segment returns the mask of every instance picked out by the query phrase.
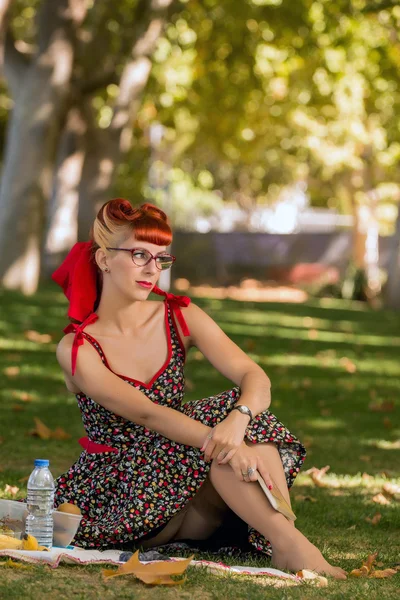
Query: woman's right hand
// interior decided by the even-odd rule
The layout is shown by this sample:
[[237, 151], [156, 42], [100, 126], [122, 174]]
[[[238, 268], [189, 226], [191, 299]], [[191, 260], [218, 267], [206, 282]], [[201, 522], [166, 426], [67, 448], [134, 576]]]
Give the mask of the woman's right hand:
[[[268, 469], [264, 458], [258, 453], [256, 445], [249, 445], [244, 441], [231, 459], [230, 459], [229, 464], [240, 481], [251, 482], [257, 481], [257, 470], [269, 488], [272, 489], [272, 483]], [[247, 473], [249, 468], [254, 470], [250, 477]]]

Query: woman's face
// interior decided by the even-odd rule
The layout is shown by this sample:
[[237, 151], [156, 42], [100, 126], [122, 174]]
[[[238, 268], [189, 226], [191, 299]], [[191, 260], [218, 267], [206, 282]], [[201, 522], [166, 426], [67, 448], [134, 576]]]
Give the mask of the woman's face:
[[[129, 239], [125, 241], [118, 246], [119, 250], [108, 250], [105, 259], [109, 272], [103, 272], [103, 286], [111, 284], [117, 288], [120, 292], [130, 300], [145, 300], [159, 279], [161, 271], [157, 267], [153, 257], [147, 264], [143, 264], [151, 255], [155, 256], [166, 253], [166, 246], [160, 246], [142, 241], [137, 241], [133, 234]], [[132, 253], [121, 249], [135, 249], [132, 260]]]

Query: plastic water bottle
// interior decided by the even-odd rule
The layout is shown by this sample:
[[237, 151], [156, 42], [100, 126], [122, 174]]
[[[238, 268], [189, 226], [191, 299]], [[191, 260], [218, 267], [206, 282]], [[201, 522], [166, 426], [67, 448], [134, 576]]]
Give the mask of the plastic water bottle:
[[25, 527], [26, 533], [34, 535], [40, 545], [51, 548], [53, 541], [53, 519], [54, 497], [55, 486], [53, 477], [48, 467], [50, 461], [42, 459], [35, 459], [34, 464], [34, 469], [29, 478], [27, 486], [27, 506], [28, 514]]

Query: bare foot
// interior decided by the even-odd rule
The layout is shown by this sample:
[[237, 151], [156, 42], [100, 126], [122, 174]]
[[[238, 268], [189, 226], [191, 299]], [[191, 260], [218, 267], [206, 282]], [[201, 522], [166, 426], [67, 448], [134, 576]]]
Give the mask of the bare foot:
[[347, 572], [339, 567], [335, 567], [326, 561], [319, 550], [300, 532], [296, 530], [296, 535], [284, 549], [281, 545], [279, 548], [273, 546], [272, 559], [271, 561], [274, 566], [280, 569], [286, 569], [296, 572], [303, 569], [308, 569], [320, 574], [331, 576], [337, 579], [346, 579]]

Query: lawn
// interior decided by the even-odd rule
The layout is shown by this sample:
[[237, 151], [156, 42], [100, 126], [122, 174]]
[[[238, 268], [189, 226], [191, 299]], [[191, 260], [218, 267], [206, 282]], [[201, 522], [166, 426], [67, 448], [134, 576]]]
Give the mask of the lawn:
[[[298, 516], [297, 525], [323, 552], [328, 559], [349, 571], [360, 566], [370, 553], [379, 552], [378, 558], [386, 568], [400, 563], [400, 502], [392, 500], [382, 506], [372, 500], [385, 483], [399, 484], [400, 426], [398, 413], [400, 380], [400, 345], [399, 314], [388, 311], [375, 312], [363, 304], [324, 299], [297, 304], [243, 302], [200, 298], [194, 300], [216, 320], [231, 338], [265, 369], [272, 382], [272, 410], [309, 449], [306, 463], [292, 490], [293, 508]], [[83, 433], [75, 398], [66, 391], [54, 351], [66, 321], [66, 303], [62, 294], [47, 286], [30, 299], [13, 292], [0, 292], [0, 392], [1, 396], [0, 443], [0, 498], [24, 497], [27, 477], [35, 457], [50, 457], [52, 474], [57, 477], [79, 456], [80, 448], [76, 441]], [[290, 598], [294, 600], [308, 598], [393, 599], [399, 589], [400, 573], [391, 579], [349, 579], [343, 582], [330, 581], [326, 589], [306, 587], [279, 589], [266, 588], [262, 579], [233, 576], [217, 577], [198, 569], [189, 569], [188, 581], [180, 588], [147, 588], [142, 584], [122, 578], [103, 583], [99, 567], [62, 566], [55, 570], [37, 566], [25, 571], [2, 567], [0, 573], [1, 598], [32, 599], [45, 590], [46, 598], [69, 599], [114, 598], [161, 599]], [[231, 384], [215, 371], [198, 351], [192, 349], [187, 364], [187, 400], [200, 398], [228, 388]], [[34, 427], [34, 417], [39, 417], [51, 430], [61, 426], [72, 438], [65, 440], [44, 440], [28, 435]], [[325, 487], [317, 487], [304, 471], [314, 466], [320, 468], [330, 464]], [[377, 525], [369, 522], [378, 512], [381, 516]], [[15, 495], [6, 485], [19, 488]]]

